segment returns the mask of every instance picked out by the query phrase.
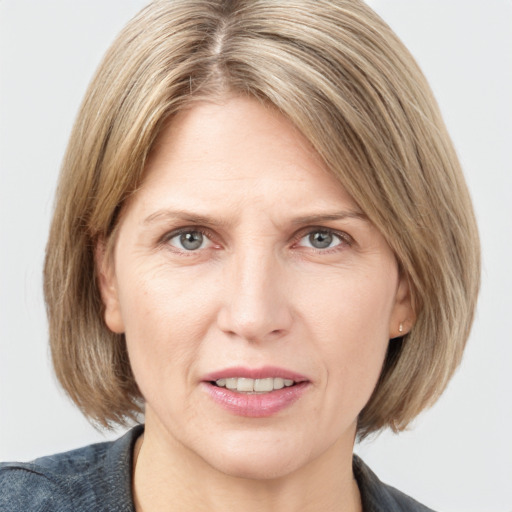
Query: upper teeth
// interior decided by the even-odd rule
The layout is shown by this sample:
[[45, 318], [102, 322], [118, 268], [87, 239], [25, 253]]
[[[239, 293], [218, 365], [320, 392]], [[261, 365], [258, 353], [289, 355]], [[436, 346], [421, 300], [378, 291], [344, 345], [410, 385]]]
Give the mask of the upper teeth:
[[294, 381], [290, 379], [285, 379], [277, 377], [273, 378], [254, 379], [248, 378], [238, 378], [234, 377], [234, 378], [219, 379], [215, 381], [217, 386], [241, 392], [269, 392], [275, 390], [281, 389], [284, 387], [288, 387], [293, 385]]

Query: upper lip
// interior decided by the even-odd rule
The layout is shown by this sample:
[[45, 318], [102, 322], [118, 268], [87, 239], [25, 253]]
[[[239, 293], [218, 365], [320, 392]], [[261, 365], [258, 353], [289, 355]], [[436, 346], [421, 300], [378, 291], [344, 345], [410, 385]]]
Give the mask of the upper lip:
[[202, 378], [203, 381], [211, 382], [221, 379], [238, 377], [255, 379], [272, 378], [280, 377], [280, 378], [293, 380], [297, 383], [302, 382], [310, 380], [303, 375], [290, 370], [274, 366], [265, 366], [257, 368], [251, 368], [238, 366], [236, 367], [230, 367], [209, 373]]

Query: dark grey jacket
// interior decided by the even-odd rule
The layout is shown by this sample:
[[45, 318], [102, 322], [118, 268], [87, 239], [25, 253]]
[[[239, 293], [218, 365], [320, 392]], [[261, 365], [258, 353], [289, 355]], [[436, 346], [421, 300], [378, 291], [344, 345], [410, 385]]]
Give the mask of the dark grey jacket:
[[[116, 441], [97, 444], [61, 454], [41, 458], [29, 463], [0, 463], [0, 512], [134, 512], [131, 489], [132, 456], [134, 443], [144, 427], [139, 425]], [[392, 487], [383, 484], [369, 468], [358, 457], [354, 456], [354, 473], [360, 489], [364, 512], [433, 512]]]

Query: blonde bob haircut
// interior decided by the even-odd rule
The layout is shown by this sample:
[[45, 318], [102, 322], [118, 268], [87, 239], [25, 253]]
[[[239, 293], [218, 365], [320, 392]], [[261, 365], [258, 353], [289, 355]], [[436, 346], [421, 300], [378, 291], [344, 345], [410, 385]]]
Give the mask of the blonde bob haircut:
[[61, 173], [47, 249], [44, 276], [53, 363], [60, 383], [91, 422], [107, 427], [133, 419], [143, 410], [143, 401], [131, 371], [123, 335], [111, 333], [106, 327], [95, 267], [95, 248], [101, 240], [111, 249], [123, 206], [144, 180], [145, 162], [159, 133], [171, 117], [197, 100], [217, 100], [233, 94], [252, 97], [287, 116], [311, 143], [330, 170], [383, 235], [396, 255], [400, 270], [409, 281], [416, 320], [408, 335], [390, 341], [380, 379], [371, 398], [359, 416], [358, 435], [362, 437], [386, 427], [402, 431], [418, 413], [438, 399], [459, 364], [472, 322], [479, 285], [479, 242], [473, 211], [460, 166], [431, 90], [415, 61], [390, 28], [361, 0], [157, 0], [149, 4], [124, 28], [107, 53], [87, 91], [70, 138]]

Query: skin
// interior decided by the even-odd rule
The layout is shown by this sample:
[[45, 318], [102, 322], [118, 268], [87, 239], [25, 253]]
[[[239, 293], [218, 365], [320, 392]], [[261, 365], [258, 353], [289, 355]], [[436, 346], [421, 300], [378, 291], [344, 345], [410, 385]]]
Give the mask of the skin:
[[[397, 337], [400, 322], [408, 330], [412, 315], [407, 281], [400, 278], [396, 259], [382, 235], [367, 219], [304, 138], [285, 117], [253, 99], [230, 97], [221, 102], [200, 102], [178, 114], [160, 136], [147, 165], [145, 182], [124, 209], [112, 258], [106, 258], [100, 244], [97, 256], [106, 323], [113, 332], [124, 333], [134, 374], [146, 402], [146, 427], [134, 474], [134, 495], [137, 511], [276, 510], [283, 511], [360, 510], [360, 498], [351, 465], [357, 418], [376, 385], [390, 338]], [[206, 373], [233, 366], [256, 368], [266, 365], [278, 366], [305, 375], [309, 381], [306, 391], [295, 403], [268, 418], [243, 418], [218, 406], [204, 390], [200, 380]], [[184, 248], [175, 230], [202, 231], [203, 245], [194, 251]], [[332, 232], [332, 242], [328, 248], [313, 247], [310, 234]]]

